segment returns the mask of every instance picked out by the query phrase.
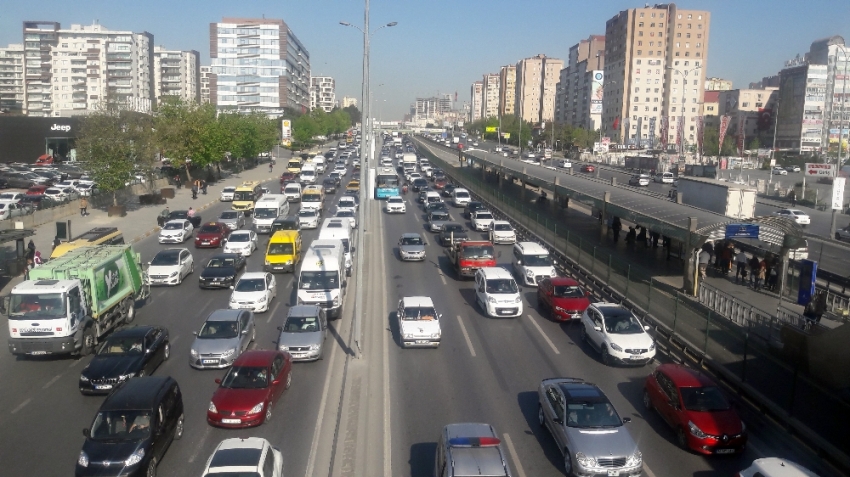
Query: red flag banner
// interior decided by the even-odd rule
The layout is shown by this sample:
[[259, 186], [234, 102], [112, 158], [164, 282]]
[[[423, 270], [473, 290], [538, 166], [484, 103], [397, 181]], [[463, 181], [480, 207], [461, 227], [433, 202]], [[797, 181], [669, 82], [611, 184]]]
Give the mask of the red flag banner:
[[619, 117], [616, 117], [613, 122], [612, 127], [612, 129], [618, 129], [619, 125]]
[[684, 116], [680, 116], [678, 122], [677, 128], [676, 143], [677, 147], [681, 148], [684, 142]]
[[725, 138], [729, 125], [731, 117], [729, 115], [725, 115], [721, 117], [720, 123], [718, 155], [720, 155]]
[[666, 115], [661, 117], [660, 134], [660, 138], [663, 150], [666, 151], [668, 146], [669, 132], [669, 119]]

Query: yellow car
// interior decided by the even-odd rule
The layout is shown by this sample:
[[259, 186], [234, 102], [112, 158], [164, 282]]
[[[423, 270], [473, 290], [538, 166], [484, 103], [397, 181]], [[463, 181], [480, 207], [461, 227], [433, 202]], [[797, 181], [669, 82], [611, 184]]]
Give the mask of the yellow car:
[[360, 188], [360, 181], [358, 180], [351, 180], [346, 187], [346, 192], [359, 192]]

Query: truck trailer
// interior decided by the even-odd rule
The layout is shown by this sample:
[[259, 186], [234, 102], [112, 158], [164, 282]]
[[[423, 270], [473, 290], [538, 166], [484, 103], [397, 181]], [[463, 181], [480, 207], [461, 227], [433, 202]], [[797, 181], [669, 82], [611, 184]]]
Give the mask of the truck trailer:
[[754, 187], [711, 179], [695, 177], [679, 177], [677, 187], [677, 193], [680, 197], [683, 204], [707, 210], [736, 219], [746, 219], [754, 217], [757, 191]]

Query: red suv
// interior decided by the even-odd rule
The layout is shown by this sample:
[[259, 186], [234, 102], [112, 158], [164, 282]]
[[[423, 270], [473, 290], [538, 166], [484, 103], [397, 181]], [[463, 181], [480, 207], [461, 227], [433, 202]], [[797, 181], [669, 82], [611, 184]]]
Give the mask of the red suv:
[[31, 187], [26, 191], [26, 195], [31, 196], [42, 196], [45, 194], [45, 190], [49, 187], [48, 186], [42, 185], [35, 185]]
[[585, 172], [590, 173], [595, 172], [595, 168], [593, 165], [587, 164], [581, 168], [582, 173], [583, 172]]
[[280, 178], [280, 184], [285, 184], [289, 182], [294, 182], [296, 179], [296, 174], [292, 172], [287, 171], [282, 174]]
[[196, 234], [194, 244], [196, 248], [217, 248], [223, 246], [225, 239], [229, 236], [230, 230], [226, 224], [218, 222], [209, 222], [200, 227]]
[[589, 305], [590, 301], [588, 293], [580, 287], [576, 280], [566, 277], [550, 277], [541, 281], [538, 285], [537, 299], [541, 313], [547, 313], [551, 319], [561, 321], [580, 320], [582, 314]]
[[281, 395], [291, 384], [292, 357], [289, 353], [273, 350], [249, 350], [239, 356], [223, 378], [214, 380], [220, 386], [213, 394], [207, 413], [207, 420], [210, 425], [222, 427], [241, 428], [258, 426], [270, 420], [275, 403]]
[[655, 409], [668, 424], [675, 429], [679, 446], [701, 454], [737, 454], [743, 452], [747, 442], [747, 433], [745, 425], [717, 384], [703, 373], [678, 364], [662, 364], [646, 378], [643, 399], [646, 409]]

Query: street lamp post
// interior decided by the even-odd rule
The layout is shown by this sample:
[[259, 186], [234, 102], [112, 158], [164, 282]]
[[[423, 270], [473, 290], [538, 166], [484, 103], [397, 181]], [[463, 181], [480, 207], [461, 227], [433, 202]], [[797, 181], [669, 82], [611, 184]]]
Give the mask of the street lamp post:
[[[844, 107], [845, 101], [848, 59], [846, 49], [840, 45], [835, 45], [841, 50], [844, 60], [844, 67], [840, 102], [841, 108], [839, 113], [838, 132], [838, 145], [834, 178], [839, 177], [839, 172], [843, 163], [842, 141], [844, 125]], [[840, 59], [836, 50], [833, 80], [833, 92], [831, 100], [833, 105], [830, 114], [830, 119], [833, 117], [835, 109], [834, 100], [835, 102], [835, 92], [837, 85], [838, 59]], [[837, 215], [835, 209], [833, 209], [830, 231], [830, 238], [835, 235]], [[829, 145], [829, 129], [827, 129], [827, 153]], [[850, 135], [847, 142], [850, 143]]]
[[[681, 122], [680, 127], [684, 129], [685, 123], [685, 108], [686, 100], [685, 96], [687, 83], [687, 78], [689, 73], [694, 72], [702, 68], [700, 65], [688, 70], [682, 70], [668, 65], [667, 69], [674, 71], [683, 77], [683, 85], [681, 109]], [[684, 161], [685, 140], [684, 131], [678, 131], [682, 138], [679, 150], [680, 156], [680, 161]]]

